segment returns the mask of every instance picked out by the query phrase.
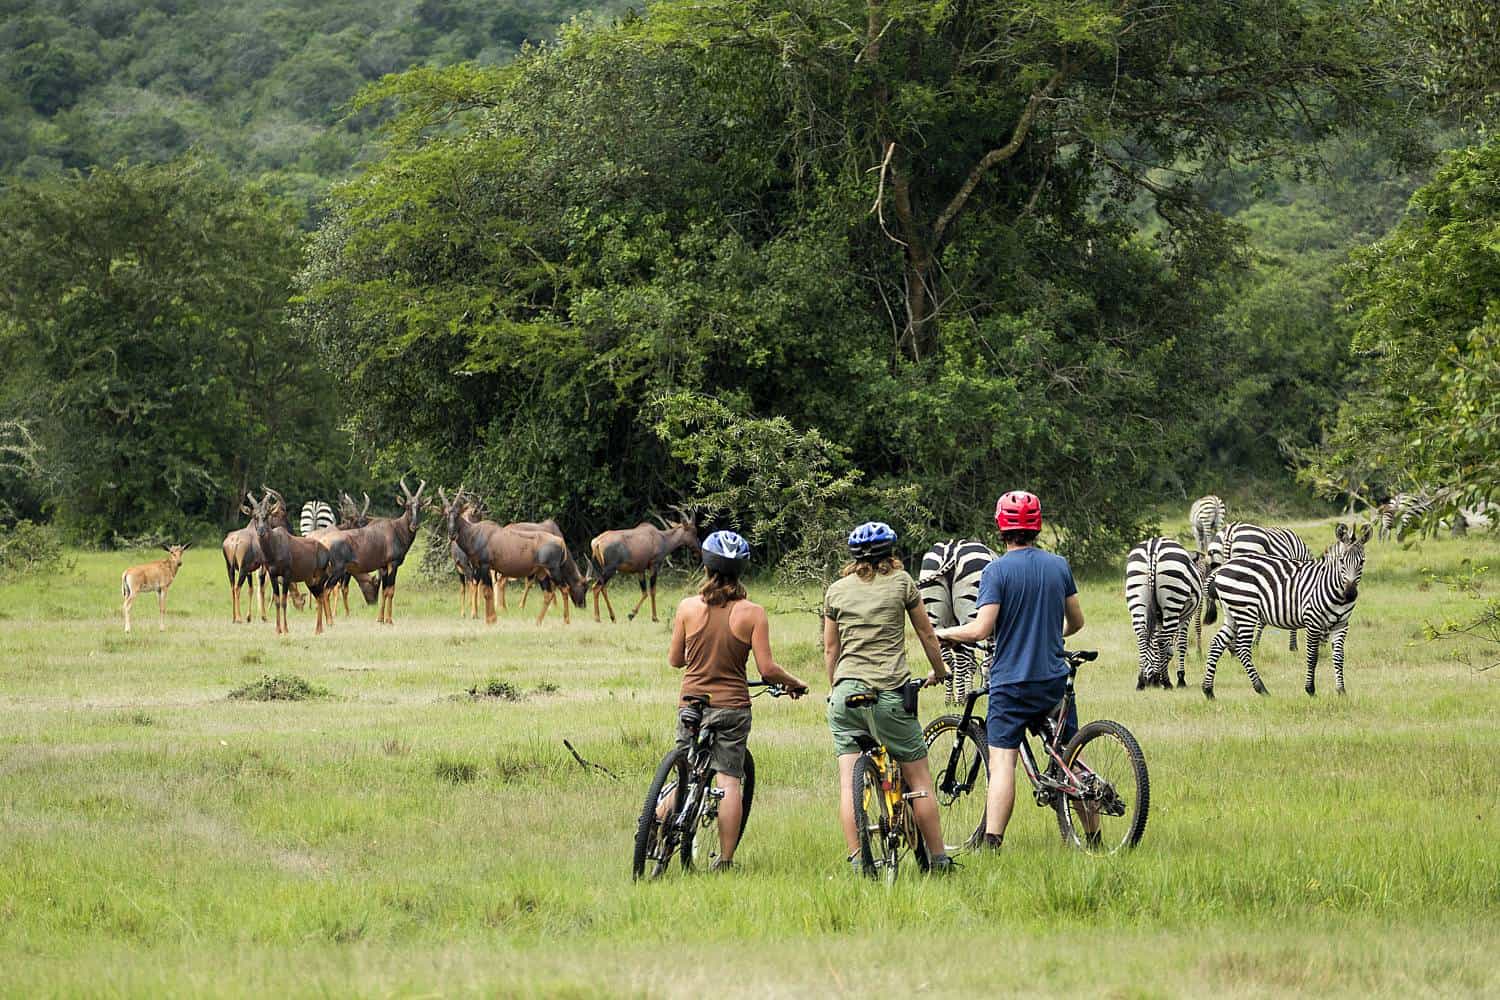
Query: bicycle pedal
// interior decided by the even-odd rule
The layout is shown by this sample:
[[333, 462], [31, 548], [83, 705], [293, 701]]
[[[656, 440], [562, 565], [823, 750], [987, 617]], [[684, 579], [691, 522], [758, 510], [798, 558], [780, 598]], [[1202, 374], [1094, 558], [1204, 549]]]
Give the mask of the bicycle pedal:
[[928, 792], [924, 791], [912, 791], [902, 793], [902, 800], [911, 800], [920, 798], [924, 798], [928, 796]]

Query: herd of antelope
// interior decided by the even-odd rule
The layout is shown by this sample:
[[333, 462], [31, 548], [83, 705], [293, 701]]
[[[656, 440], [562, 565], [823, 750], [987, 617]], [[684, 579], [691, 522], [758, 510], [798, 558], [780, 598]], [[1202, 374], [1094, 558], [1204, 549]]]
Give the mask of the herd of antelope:
[[[249, 523], [225, 536], [221, 546], [230, 590], [232, 622], [251, 622], [258, 583], [260, 620], [267, 621], [265, 583], [270, 580], [277, 634], [288, 633], [287, 601], [302, 609], [310, 595], [316, 608], [315, 635], [332, 626], [336, 601], [341, 597], [347, 614], [349, 581], [358, 584], [367, 604], [379, 604], [377, 623], [392, 624], [397, 575], [413, 545], [424, 512], [437, 516], [449, 542], [449, 553], [460, 582], [460, 614], [478, 616], [481, 593], [488, 625], [496, 621], [496, 591], [505, 609], [505, 587], [510, 580], [525, 581], [522, 608], [534, 583], [545, 592], [537, 622], [544, 620], [554, 601], [561, 603], [565, 624], [571, 621], [570, 604], [585, 609], [590, 590], [594, 595], [594, 619], [599, 622], [601, 598], [612, 622], [617, 620], [607, 587], [618, 573], [638, 576], [641, 596], [628, 618], [634, 619], [649, 598], [653, 622], [658, 620], [656, 593], [658, 571], [671, 553], [685, 547], [697, 558], [701, 543], [695, 516], [679, 513], [677, 519], [601, 533], [590, 542], [589, 574], [581, 572], [556, 521], [497, 523], [486, 518], [484, 504], [461, 486], [451, 497], [442, 488], [424, 503], [425, 480], [413, 492], [402, 479], [396, 501], [402, 512], [393, 517], [370, 517], [368, 493], [362, 507], [347, 494], [341, 494], [336, 522], [303, 535], [293, 534], [289, 507], [279, 491], [263, 487], [259, 497], [250, 492], [240, 508]], [[166, 593], [181, 564], [184, 546], [167, 546], [170, 558], [129, 568], [122, 576], [125, 628], [129, 632], [131, 607], [139, 593], [158, 593], [159, 627], [164, 629]], [[242, 605], [241, 593], [248, 582], [251, 598]]]

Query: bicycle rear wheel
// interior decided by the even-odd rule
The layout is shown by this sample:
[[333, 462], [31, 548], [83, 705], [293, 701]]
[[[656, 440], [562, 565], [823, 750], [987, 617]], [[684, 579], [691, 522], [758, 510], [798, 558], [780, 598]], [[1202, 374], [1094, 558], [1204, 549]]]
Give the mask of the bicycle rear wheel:
[[1063, 751], [1063, 758], [1083, 788], [1080, 795], [1060, 795], [1057, 810], [1060, 833], [1066, 844], [1093, 853], [1111, 853], [1135, 847], [1141, 841], [1147, 821], [1150, 801], [1149, 777], [1143, 752], [1132, 734], [1119, 723], [1100, 719], [1083, 726]]
[[[684, 870], [700, 869], [706, 871], [721, 854], [721, 841], [717, 817], [719, 800], [705, 793], [701, 798], [697, 815], [684, 835], [681, 856]], [[753, 802], [755, 774], [753, 757], [747, 749], [745, 759], [745, 775], [742, 781], [742, 810], [739, 837], [736, 847], [742, 842]]]
[[944, 715], [930, 722], [924, 732], [947, 851], [951, 854], [973, 848], [981, 842], [984, 832], [989, 774], [988, 748], [981, 726], [972, 718], [967, 729], [960, 730], [961, 715]]
[[863, 873], [872, 878], [883, 878], [888, 881], [895, 879], [899, 864], [899, 853], [893, 842], [891, 813], [874, 759], [863, 753], [855, 763], [852, 785], [853, 808]]
[[678, 806], [678, 791], [686, 787], [688, 776], [686, 749], [674, 749], [663, 758], [649, 787], [638, 822], [632, 865], [632, 879], [655, 879], [665, 872], [678, 845], [677, 833], [671, 829], [671, 820]]

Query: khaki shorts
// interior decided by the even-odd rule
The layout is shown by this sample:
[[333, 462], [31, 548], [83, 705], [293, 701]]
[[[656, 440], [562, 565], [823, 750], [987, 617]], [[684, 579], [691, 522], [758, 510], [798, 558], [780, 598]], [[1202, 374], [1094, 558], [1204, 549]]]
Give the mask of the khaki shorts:
[[[704, 708], [702, 715], [702, 728], [714, 728], [716, 736], [710, 755], [710, 764], [716, 772], [740, 779], [745, 777], [745, 760], [748, 739], [751, 729], [751, 710], [743, 708]], [[677, 748], [687, 748], [693, 737], [691, 731], [679, 720], [677, 731]]]
[[849, 708], [845, 701], [852, 695], [875, 691], [873, 687], [862, 681], [850, 679], [837, 682], [831, 694], [827, 714], [836, 754], [841, 755], [862, 752], [855, 736], [866, 733], [883, 744], [893, 759], [899, 763], [909, 763], [927, 758], [928, 751], [917, 716], [904, 711], [900, 690], [880, 691], [874, 706]]

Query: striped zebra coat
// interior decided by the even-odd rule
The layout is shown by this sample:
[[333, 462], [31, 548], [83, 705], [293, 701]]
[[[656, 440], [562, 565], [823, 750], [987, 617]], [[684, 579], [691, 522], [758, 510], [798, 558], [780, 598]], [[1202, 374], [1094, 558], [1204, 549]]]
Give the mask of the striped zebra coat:
[[1211, 541], [1218, 532], [1222, 530], [1226, 521], [1226, 506], [1223, 500], [1216, 495], [1207, 495], [1193, 502], [1190, 508], [1189, 517], [1197, 549], [1202, 552], [1207, 552]]
[[319, 500], [308, 500], [301, 509], [299, 526], [302, 537], [311, 536], [314, 532], [331, 528], [336, 525], [337, 521], [333, 507], [326, 502]]
[[1125, 577], [1125, 596], [1137, 640], [1139, 669], [1136, 689], [1140, 690], [1151, 684], [1171, 690], [1170, 666], [1175, 654], [1178, 661], [1177, 687], [1185, 687], [1185, 665], [1189, 622], [1196, 620], [1204, 592], [1203, 578], [1206, 562], [1202, 553], [1192, 553], [1173, 539], [1157, 537], [1148, 539], [1132, 548], [1127, 555]]
[[[1245, 522], [1229, 522], [1212, 540], [1208, 549], [1208, 564], [1211, 571], [1230, 559], [1247, 555], [1267, 555], [1296, 560], [1310, 560], [1313, 556], [1304, 541], [1291, 529], [1261, 526]], [[1289, 649], [1294, 652], [1298, 649], [1296, 630], [1291, 629], [1289, 639]], [[1253, 640], [1259, 645], [1260, 635], [1258, 630]], [[1200, 622], [1199, 646], [1201, 651], [1201, 626]]]
[[1396, 493], [1378, 507], [1379, 529], [1378, 540], [1385, 541], [1394, 535], [1398, 541], [1403, 539], [1408, 531], [1414, 525], [1422, 526], [1424, 535], [1428, 533], [1422, 523], [1435, 505], [1435, 498], [1423, 491], [1418, 493]]
[[[985, 568], [999, 556], [982, 542], [969, 539], [958, 539], [939, 543], [923, 556], [916, 586], [933, 628], [942, 628], [966, 623], [975, 617], [980, 578]], [[949, 675], [946, 685], [946, 701], [951, 704], [965, 701], [974, 683], [980, 657], [987, 656], [988, 643], [975, 645], [943, 643], [942, 653]], [[986, 683], [986, 670], [979, 675], [979, 683]]]
[[1305, 692], [1315, 694], [1315, 672], [1320, 648], [1325, 639], [1332, 645], [1336, 690], [1344, 694], [1344, 645], [1365, 559], [1365, 544], [1372, 533], [1369, 524], [1357, 530], [1339, 523], [1334, 544], [1318, 560], [1302, 561], [1264, 555], [1249, 555], [1233, 558], [1211, 575], [1206, 592], [1206, 623], [1214, 620], [1217, 600], [1225, 606], [1225, 621], [1210, 644], [1202, 686], [1205, 696], [1212, 699], [1215, 670], [1219, 658], [1227, 648], [1242, 662], [1256, 693], [1268, 693], [1253, 663], [1254, 635], [1263, 624], [1307, 631]]

